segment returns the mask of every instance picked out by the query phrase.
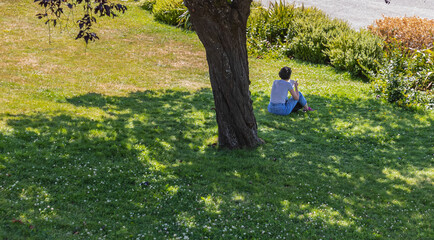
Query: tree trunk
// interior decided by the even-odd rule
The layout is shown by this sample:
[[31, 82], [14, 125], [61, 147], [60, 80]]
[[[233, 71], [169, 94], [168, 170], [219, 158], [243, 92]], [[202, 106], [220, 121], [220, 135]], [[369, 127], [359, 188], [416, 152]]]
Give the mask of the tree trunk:
[[184, 0], [185, 4], [190, 11], [192, 24], [206, 50], [206, 54], [209, 67], [210, 80], [213, 92], [215, 105], [218, 128], [218, 143], [220, 147], [232, 149], [246, 147], [255, 147], [264, 142], [257, 135], [257, 126], [249, 90], [249, 70], [246, 46], [246, 26], [248, 17], [250, 13], [250, 5], [252, 0]]

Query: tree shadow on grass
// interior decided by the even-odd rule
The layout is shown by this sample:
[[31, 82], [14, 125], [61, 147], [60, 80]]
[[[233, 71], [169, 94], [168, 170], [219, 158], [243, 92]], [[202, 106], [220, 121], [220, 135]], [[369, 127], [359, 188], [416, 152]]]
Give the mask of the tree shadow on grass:
[[336, 239], [402, 238], [427, 239], [431, 236], [432, 202], [432, 117], [426, 113], [412, 113], [381, 104], [375, 100], [321, 97], [314, 95], [306, 96], [311, 104], [319, 109], [315, 112], [276, 116], [266, 112], [268, 97], [264, 92], [253, 93], [255, 112], [259, 127], [259, 135], [268, 143], [256, 149], [228, 151], [215, 148], [217, 130], [211, 90], [204, 89], [196, 92], [170, 91], [149, 91], [132, 93], [127, 96], [108, 96], [92, 93], [66, 100], [73, 110], [0, 117], [6, 119], [7, 129], [0, 133], [1, 209], [3, 237], [65, 237], [150, 238], [174, 238], [187, 236], [191, 238], [289, 238], [306, 239], [329, 238]]

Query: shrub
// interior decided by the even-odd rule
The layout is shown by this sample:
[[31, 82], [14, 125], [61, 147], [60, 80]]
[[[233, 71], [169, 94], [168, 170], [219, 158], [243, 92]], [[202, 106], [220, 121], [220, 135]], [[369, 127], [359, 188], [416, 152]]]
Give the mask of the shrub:
[[[405, 106], [409, 107], [416, 106], [421, 106], [432, 107], [434, 103], [434, 99], [431, 92], [432, 88], [432, 83], [434, 79], [434, 54], [431, 50], [417, 51], [411, 53], [398, 46], [394, 46], [384, 53], [384, 59], [383, 63], [379, 65], [378, 71], [375, 73], [371, 71], [369, 75], [375, 92], [378, 94], [377, 97], [386, 99], [389, 103], [396, 103], [401, 106]], [[392, 43], [393, 46], [399, 43]]]
[[295, 58], [316, 63], [325, 63], [328, 58], [324, 51], [325, 47], [324, 43], [326, 42], [327, 36], [325, 32], [318, 28], [314, 28], [309, 31], [305, 31], [301, 32], [289, 42], [286, 42], [286, 44], [283, 48], [284, 54], [290, 57], [295, 57]]
[[154, 18], [158, 21], [160, 21], [167, 24], [175, 26], [178, 26], [180, 22], [180, 16], [186, 12], [187, 10], [183, 3], [183, 0], [156, 0], [156, 2], [154, 6], [153, 5], [153, 10]]
[[402, 45], [409, 49], [421, 50], [427, 48], [432, 48], [434, 41], [434, 19], [424, 19], [417, 17], [386, 17], [383, 19], [377, 20], [374, 24], [368, 27], [369, 30], [375, 34], [383, 38], [387, 43], [391, 43], [395, 39], [404, 44]]
[[155, 6], [156, 0], [142, 0], [140, 3], [142, 8], [149, 11], [152, 11], [154, 4]]
[[327, 43], [332, 39], [339, 35], [344, 31], [348, 31], [350, 29], [347, 23], [339, 20], [332, 20], [320, 10], [313, 8], [306, 9], [303, 9], [303, 13], [301, 17], [298, 17], [294, 24], [292, 31], [288, 32], [288, 35], [286, 36], [284, 50], [286, 54], [291, 57], [292, 56], [299, 59], [316, 63], [325, 63], [329, 61], [329, 57], [326, 53], [327, 47]]
[[358, 32], [352, 30], [348, 30], [331, 39], [327, 44], [327, 49], [325, 52], [329, 57], [331, 63], [335, 68], [348, 71], [354, 75], [361, 75], [364, 73], [364, 69], [368, 69], [373, 70], [381, 59], [383, 54], [383, 41], [378, 37], [365, 30]]

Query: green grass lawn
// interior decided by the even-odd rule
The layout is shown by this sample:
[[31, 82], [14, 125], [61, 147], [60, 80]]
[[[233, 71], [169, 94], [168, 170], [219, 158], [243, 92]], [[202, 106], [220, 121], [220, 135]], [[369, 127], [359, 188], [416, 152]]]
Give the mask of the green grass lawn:
[[[83, 42], [74, 40], [74, 31], [56, 29], [49, 46], [46, 26], [35, 17], [37, 9], [31, 1], [2, 0], [0, 4], [0, 205], [0, 238], [5, 239], [307, 239], [433, 239], [434, 115], [432, 111], [409, 111], [375, 100], [367, 83], [327, 66], [309, 64], [292, 60], [250, 59], [251, 88], [260, 137], [267, 143], [255, 149], [229, 151], [216, 149], [217, 127], [204, 50], [196, 35], [154, 22], [151, 15], [130, 1], [125, 15], [114, 20], [100, 19], [98, 30], [101, 40], [85, 49]], [[277, 116], [266, 113], [270, 89], [279, 69], [286, 65], [291, 66], [303, 92], [315, 112]]]

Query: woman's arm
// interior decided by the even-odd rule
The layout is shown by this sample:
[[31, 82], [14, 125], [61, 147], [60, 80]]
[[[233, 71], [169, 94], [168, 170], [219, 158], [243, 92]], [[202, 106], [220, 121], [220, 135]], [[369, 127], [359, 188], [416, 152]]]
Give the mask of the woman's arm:
[[296, 80], [294, 84], [294, 89], [292, 89], [291, 88], [290, 93], [293, 98], [294, 99], [298, 101], [299, 99], [298, 83]]

